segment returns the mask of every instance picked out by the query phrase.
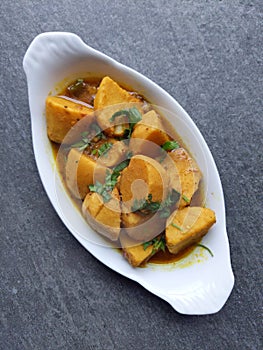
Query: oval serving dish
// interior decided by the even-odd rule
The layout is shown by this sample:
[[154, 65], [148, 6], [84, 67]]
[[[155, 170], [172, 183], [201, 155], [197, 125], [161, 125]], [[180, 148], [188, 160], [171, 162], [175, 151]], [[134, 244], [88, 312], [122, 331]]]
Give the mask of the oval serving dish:
[[[76, 34], [61, 32], [52, 32], [38, 35], [30, 45], [24, 57], [23, 66], [27, 77], [29, 101], [31, 115], [32, 135], [34, 152], [37, 165], [42, 182], [49, 198], [56, 211], [69, 230], [82, 245], [94, 256], [103, 263], [117, 272], [137, 282], [151, 292], [170, 303], [174, 309], [183, 314], [209, 314], [217, 312], [222, 308], [229, 296], [234, 284], [234, 277], [231, 267], [229, 247], [226, 229], [224, 200], [221, 183], [215, 163], [206, 143], [195, 124], [183, 109], [168, 93], [144, 76], [86, 45]], [[203, 174], [206, 205], [216, 212], [217, 222], [201, 242], [206, 245], [213, 251], [213, 258], [198, 246], [189, 256], [179, 262], [165, 265], [148, 264], [145, 268], [132, 268], [117, 250], [103, 245], [97, 235], [87, 224], [65, 190], [57, 172], [51, 145], [46, 133], [45, 104], [45, 99], [50, 92], [55, 94], [59, 82], [69, 83], [74, 78], [91, 76], [102, 77], [108, 75], [119, 83], [129, 87], [143, 96], [154, 105], [161, 106], [162, 110], [170, 111], [164, 114], [184, 141], [197, 162]]]

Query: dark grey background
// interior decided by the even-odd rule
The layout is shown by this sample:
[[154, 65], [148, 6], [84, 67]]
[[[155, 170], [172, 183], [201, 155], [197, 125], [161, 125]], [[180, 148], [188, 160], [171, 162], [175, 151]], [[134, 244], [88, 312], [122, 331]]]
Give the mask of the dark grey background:
[[[1, 0], [0, 5], [0, 28], [1, 86], [0, 90], [1, 124], [0, 137], [1, 175], [1, 229], [0, 349], [222, 349], [260, 349], [262, 345], [260, 316], [262, 312], [262, 240], [262, 73], [262, 1], [170, 1], [166, 0], [100, 1], [55, 1]], [[217, 163], [224, 189], [227, 213], [227, 223], [233, 267], [236, 279], [235, 287], [226, 305], [218, 314], [205, 316], [183, 316], [174, 311], [167, 303], [152, 295], [137, 284], [108, 269], [89, 254], [66, 229], [54, 211], [42, 187], [33, 156], [26, 82], [22, 66], [23, 55], [34, 36], [45, 31], [70, 31], [80, 35], [86, 43], [146, 75], [174, 96], [190, 115], [202, 132]]]

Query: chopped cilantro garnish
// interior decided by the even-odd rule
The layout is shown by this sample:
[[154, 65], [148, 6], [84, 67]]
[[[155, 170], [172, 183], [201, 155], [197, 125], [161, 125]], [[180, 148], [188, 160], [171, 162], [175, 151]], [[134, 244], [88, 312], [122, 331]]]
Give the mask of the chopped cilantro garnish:
[[146, 250], [149, 246], [153, 246], [153, 249], [151, 254], [153, 254], [160, 250], [165, 251], [165, 247], [166, 247], [165, 243], [165, 239], [163, 235], [162, 237], [155, 237], [153, 240], [146, 242], [143, 243], [143, 249]]
[[132, 212], [139, 211], [142, 213], [147, 215], [147, 214], [156, 212], [160, 207], [160, 202], [153, 202], [152, 200], [152, 196], [153, 195], [149, 194], [147, 199], [144, 198], [140, 199], [135, 199], [131, 208]]
[[128, 151], [126, 155], [126, 159], [131, 159], [133, 157], [133, 153], [130, 151]]
[[90, 128], [93, 133], [93, 135], [95, 134], [94, 138], [95, 142], [96, 142], [101, 139], [106, 139], [106, 137], [100, 128], [96, 123], [92, 123], [94, 124], [91, 124]]
[[211, 256], [213, 257], [214, 256], [211, 250], [206, 246], [202, 244], [197, 244], [197, 246], [201, 247], [208, 251]]
[[138, 211], [143, 214], [146, 215], [159, 211], [160, 216], [161, 218], [165, 218], [169, 217], [171, 210], [172, 205], [176, 203], [178, 201], [180, 194], [176, 191], [173, 189], [169, 194], [166, 199], [162, 202], [157, 201], [157, 202], [152, 201], [152, 194], [149, 194], [147, 199], [135, 199], [131, 208], [132, 212]]
[[187, 196], [183, 195], [182, 196], [183, 200], [187, 203], [190, 203], [190, 200]]
[[81, 151], [85, 150], [90, 144], [90, 141], [85, 137], [83, 137], [82, 140], [79, 141], [75, 143], [70, 146], [72, 148], [77, 148]]
[[103, 184], [98, 181], [96, 181], [94, 185], [89, 185], [89, 187], [90, 191], [99, 193], [103, 198], [104, 202], [108, 202], [111, 198], [111, 193], [117, 182], [120, 175], [120, 173], [123, 169], [129, 165], [130, 160], [126, 159], [115, 167], [111, 173], [109, 170], [106, 172], [105, 181]]
[[174, 149], [178, 149], [180, 147], [178, 142], [174, 140], [172, 141], [168, 141], [166, 142], [161, 146], [164, 150], [169, 151], [173, 150]]
[[110, 119], [110, 122], [113, 122], [116, 118], [120, 116], [124, 116], [128, 118], [130, 124], [135, 124], [141, 120], [142, 118], [140, 111], [135, 107], [133, 107], [129, 109], [125, 109], [115, 112]]
[[[70, 146], [72, 148], [77, 148], [81, 151], [85, 150], [91, 143], [96, 142], [102, 138], [104, 138], [105, 137], [98, 125], [93, 123], [88, 131], [85, 131], [81, 132], [81, 140], [75, 143]], [[92, 154], [95, 154], [97, 152], [92, 152]], [[94, 140], [97, 139], [97, 141]], [[95, 132], [95, 136], [94, 134]]]
[[114, 173], [117, 174], [119, 176], [121, 171], [123, 170], [129, 165], [130, 159], [127, 159], [123, 161], [116, 166], [115, 167], [113, 170], [113, 175]]
[[98, 155], [100, 156], [104, 155], [105, 156], [109, 150], [110, 150], [113, 145], [114, 144], [106, 142], [96, 151], [98, 151]]
[[126, 138], [130, 138], [132, 132], [135, 124], [142, 120], [142, 116], [140, 112], [136, 107], [131, 107], [133, 108], [125, 109], [121, 110], [114, 113], [111, 117], [109, 121], [112, 122], [118, 117], [120, 116], [124, 116], [128, 118], [129, 127], [124, 130], [124, 137]]
[[95, 192], [101, 195], [103, 199], [104, 202], [109, 202], [110, 198], [111, 200], [111, 195], [108, 191], [106, 187], [101, 183], [98, 181], [96, 181], [94, 185], [89, 185], [89, 187], [90, 191]]
[[170, 225], [176, 228], [181, 231], [183, 231], [183, 229], [181, 227], [174, 223], [170, 223], [172, 224]]
[[67, 89], [69, 92], [75, 94], [73, 95], [78, 95], [82, 92], [85, 87], [85, 83], [83, 79], [77, 79], [74, 83], [70, 85]]

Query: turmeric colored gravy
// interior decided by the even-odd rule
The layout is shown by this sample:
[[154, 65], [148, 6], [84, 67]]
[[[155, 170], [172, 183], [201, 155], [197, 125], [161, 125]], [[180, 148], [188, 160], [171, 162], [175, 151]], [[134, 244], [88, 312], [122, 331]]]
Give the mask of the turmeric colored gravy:
[[[151, 257], [148, 262], [155, 264], [167, 264], [172, 263], [178, 261], [183, 258], [190, 254], [194, 249], [196, 245], [188, 247], [179, 253], [175, 255], [170, 253], [166, 247], [166, 251], [160, 251]], [[52, 149], [54, 158], [56, 161], [56, 165], [64, 186], [67, 189], [65, 175], [64, 171], [65, 167], [66, 157], [68, 152], [65, 148], [60, 149], [61, 145], [54, 142], [51, 142]], [[89, 92], [86, 91], [85, 94], [81, 94], [80, 96], [73, 96], [74, 99], [78, 99], [86, 102], [92, 105], [95, 96], [97, 85], [99, 87], [100, 79], [91, 78], [93, 79], [84, 79], [85, 83], [90, 83], [91, 88]], [[202, 181], [200, 182], [199, 188], [194, 195], [191, 202], [191, 206], [204, 205], [204, 199]], [[168, 121], [168, 120], [161, 116], [165, 128], [171, 132], [171, 136], [183, 147], [189, 152], [185, 146], [183, 141]], [[70, 191], [67, 190], [67, 194], [68, 193], [76, 207], [81, 211], [82, 201], [78, 199], [71, 195]], [[72, 97], [68, 92], [67, 87], [65, 90], [61, 91], [60, 95]], [[131, 94], [138, 96], [136, 92], [131, 92]], [[139, 96], [144, 102], [145, 100], [143, 97]]]

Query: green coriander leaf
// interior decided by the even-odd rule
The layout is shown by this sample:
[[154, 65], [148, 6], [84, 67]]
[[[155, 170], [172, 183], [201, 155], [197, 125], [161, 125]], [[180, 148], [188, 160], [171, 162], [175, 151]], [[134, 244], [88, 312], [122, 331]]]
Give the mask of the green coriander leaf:
[[88, 143], [82, 143], [84, 144], [80, 147], [77, 148], [81, 151], [82, 151], [86, 149], [89, 145]]
[[98, 125], [94, 123], [92, 123], [90, 127], [91, 133], [91, 134], [93, 138], [92, 140], [95, 142], [97, 142], [102, 139], [106, 139], [106, 137]]
[[109, 143], [105, 142], [98, 150], [99, 157], [100, 156], [104, 155], [105, 156], [107, 152], [111, 149], [112, 145], [112, 143]]
[[143, 208], [144, 208], [146, 201], [145, 199], [139, 199], [135, 198], [135, 199], [132, 206], [131, 207], [131, 211], [133, 212], [141, 210]]
[[124, 169], [129, 165], [130, 159], [127, 159], [117, 165], [113, 170], [113, 171], [110, 176], [109, 182], [111, 183], [111, 187], [113, 188], [116, 184], [119, 176], [120, 176], [121, 171]]
[[164, 237], [162, 237], [158, 240], [157, 238], [156, 241], [154, 243], [154, 248], [157, 252], [160, 249], [164, 251], [165, 251], [165, 242]]
[[94, 185], [90, 185], [88, 186], [90, 191], [95, 192], [96, 192], [96, 186]]
[[126, 138], [130, 138], [135, 124], [141, 120], [142, 120], [142, 116], [140, 112], [136, 107], [133, 107], [129, 109], [124, 109], [116, 112], [112, 115], [109, 121], [112, 122], [118, 117], [120, 116], [124, 116], [128, 118], [129, 124], [129, 128], [124, 130], [124, 137]]
[[129, 113], [129, 109], [125, 109], [118, 111], [113, 114], [109, 120], [111, 122], [113, 122], [117, 117], [122, 116], [129, 117], [130, 111]]
[[211, 250], [206, 246], [202, 244], [197, 244], [197, 246], [201, 247], [208, 251], [211, 256], [214, 257], [214, 256]]
[[166, 199], [161, 203], [160, 208], [160, 217], [162, 218], [166, 218], [170, 216], [171, 210], [173, 205], [177, 202], [180, 197], [180, 195], [176, 190], [172, 189], [172, 190], [168, 195]]
[[153, 202], [152, 200], [152, 196], [153, 195], [149, 194], [147, 200], [145, 199], [139, 199], [141, 200], [135, 199], [135, 200], [132, 207], [132, 211], [139, 211], [143, 214], [146, 215], [156, 212], [160, 207], [160, 203], [158, 202]]
[[77, 79], [74, 83], [70, 85], [67, 89], [69, 92], [75, 94], [73, 95], [77, 95], [81, 93], [85, 86], [84, 80], [82, 79]]
[[81, 147], [85, 144], [82, 140], [80, 141], [79, 141], [71, 145], [71, 148], [77, 148]]
[[108, 202], [111, 198], [111, 194], [107, 191], [104, 185], [98, 181], [95, 181], [97, 182], [93, 185], [89, 185], [89, 187], [90, 191], [95, 192], [101, 195], [103, 199], [104, 202]]
[[178, 149], [180, 147], [177, 141], [168, 141], [166, 142], [161, 146], [164, 150], [169, 151], [173, 150], [174, 149]]
[[100, 128], [97, 124], [93, 123], [90, 128], [92, 128], [90, 129], [96, 133], [96, 134], [100, 134], [102, 132]]
[[131, 160], [130, 159], [134, 156], [133, 155], [132, 151], [128, 151], [126, 155], [127, 159]]
[[135, 124], [140, 121], [142, 120], [142, 116], [140, 112], [136, 107], [133, 107], [129, 109], [129, 116], [128, 114], [129, 121], [130, 123]]
[[167, 206], [166, 208], [163, 208], [160, 212], [160, 218], [168, 218], [170, 215], [170, 210]]
[[144, 242], [143, 245], [143, 249], [145, 250], [150, 246], [152, 245], [152, 241], [147, 241], [149, 242]]
[[143, 243], [143, 247], [145, 251], [149, 246], [153, 245], [153, 252], [151, 253], [154, 253], [161, 249], [161, 250], [165, 251], [165, 240], [164, 236], [160, 237], [156, 237], [153, 239], [149, 241]]
[[160, 247], [163, 252], [165, 252], [166, 248], [166, 245], [164, 240], [163, 239], [161, 246]]
[[154, 212], [158, 211], [160, 207], [160, 203], [159, 202], [155, 202], [147, 201], [144, 207], [145, 208], [142, 208], [143, 211], [143, 209], [145, 210], [150, 212]]
[[116, 172], [117, 173], [112, 173], [110, 181], [110, 186], [113, 188], [116, 184], [118, 180], [118, 178], [120, 174]]
[[110, 193], [105, 190], [104, 190], [101, 195], [102, 195], [104, 202], [109, 202], [111, 198], [112, 198]]
[[82, 139], [83, 138], [84, 138], [88, 136], [89, 134], [89, 132], [87, 131], [83, 131], [85, 132], [81, 132]]
[[116, 166], [115, 167], [113, 170], [113, 172], [118, 172], [118, 173], [125, 169], [129, 164], [130, 163], [130, 159], [127, 159], [123, 161]]
[[180, 193], [178, 192], [174, 189], [172, 189], [172, 190], [167, 197], [163, 204], [163, 206], [164, 206], [168, 207], [173, 205], [178, 201], [180, 197]]
[[178, 200], [180, 196], [178, 192], [173, 189], [169, 194], [166, 199], [162, 202], [156, 202], [152, 201], [152, 194], [149, 194], [147, 200], [145, 199], [137, 200], [136, 198], [132, 206], [132, 211], [140, 211], [141, 213], [142, 214], [147, 215], [159, 211], [159, 212], [161, 218], [165, 218], [169, 217], [171, 210], [172, 205], [174, 205]]
[[171, 223], [171, 227], [172, 226], [176, 228], [181, 231], [183, 231], [183, 229], [179, 226], [177, 224]]
[[187, 203], [190, 203], [190, 199], [187, 199], [189, 198], [184, 195], [182, 195], [183, 200]]
[[111, 191], [115, 185], [115, 183], [113, 183], [112, 178], [112, 174], [107, 168], [105, 179], [104, 188], [109, 191]]
[[147, 242], [144, 242], [143, 245], [144, 250], [148, 249], [147, 248], [147, 247], [152, 246], [152, 251], [151, 256], [160, 250], [165, 251], [166, 247], [165, 240], [164, 236], [161, 237], [156, 237], [152, 240]]
[[72, 148], [77, 148], [81, 151], [85, 150], [90, 144], [90, 141], [87, 136], [88, 136], [89, 132], [87, 131], [83, 132], [81, 134], [82, 139], [79, 141], [75, 143], [70, 146]]
[[95, 184], [93, 184], [89, 185], [89, 187], [90, 191], [95, 192], [101, 194], [103, 191], [103, 185], [98, 181], [96, 181]]

